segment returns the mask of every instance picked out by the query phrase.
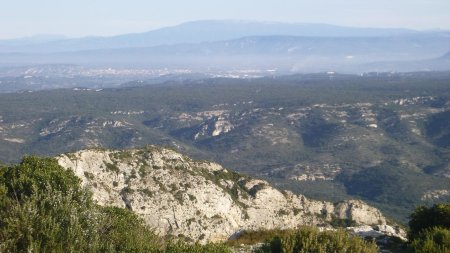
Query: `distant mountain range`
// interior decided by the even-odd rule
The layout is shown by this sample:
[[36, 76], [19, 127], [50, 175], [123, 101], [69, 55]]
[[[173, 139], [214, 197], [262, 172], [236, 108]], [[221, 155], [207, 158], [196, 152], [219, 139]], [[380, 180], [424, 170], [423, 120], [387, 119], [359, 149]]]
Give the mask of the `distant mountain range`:
[[67, 39], [56, 37], [52, 40], [43, 41], [30, 38], [27, 40], [21, 39], [22, 43], [28, 41], [28, 44], [24, 43], [18, 46], [15, 40], [0, 41], [0, 52], [50, 52], [73, 51], [113, 48], [146, 47], [161, 45], [185, 43], [194, 43], [227, 40], [251, 36], [270, 36], [275, 35], [296, 36], [319, 37], [367, 37], [394, 36], [410, 34], [418, 34], [418, 31], [405, 29], [379, 28], [362, 28], [346, 27], [323, 24], [283, 23], [269, 22], [205, 20], [184, 23], [176, 26], [167, 27], [142, 33], [127, 34], [109, 37], [87, 37], [83, 38]]
[[[48, 41], [30, 39], [28, 44], [22, 40], [18, 43], [13, 41], [0, 41], [0, 66], [8, 66], [42, 64], [72, 64], [111, 67], [187, 68], [197, 72], [214, 69], [220, 70], [241, 69], [275, 69], [285, 72], [303, 72], [336, 71], [355, 73], [370, 71], [405, 71], [428, 70], [430, 66], [437, 66], [439, 70], [450, 70], [450, 63], [439, 58], [450, 51], [450, 32], [443, 31], [425, 32], [405, 29], [363, 28], [344, 27], [321, 24], [295, 24], [239, 21], [196, 21], [143, 33], [129, 34], [110, 37], [92, 37], [72, 39], [56, 39]], [[423, 63], [435, 58], [439, 64]]]
[[0, 54], [3, 63], [11, 65], [30, 64], [77, 64], [87, 66], [138, 67], [161, 68], [183, 68], [190, 69], [196, 72], [201, 72], [211, 69], [221, 70], [238, 69], [275, 69], [285, 72], [307, 72], [336, 71], [352, 73], [372, 71], [425, 70], [429, 68], [429, 60], [438, 61], [438, 68], [450, 69], [449, 64], [442, 57], [450, 48], [450, 38], [441, 34], [434, 34], [426, 36], [409, 35], [394, 37], [379, 37], [375, 38], [357, 37], [344, 37], [340, 38], [322, 37], [262, 36], [246, 37], [227, 41], [179, 44], [144, 47], [105, 49], [52, 53], [12, 53]]
[[450, 60], [450, 50], [449, 52], [442, 56], [441, 59]]
[[34, 44], [39, 44], [51, 42], [56, 41], [69, 39], [68, 37], [60, 35], [46, 35], [42, 34], [44, 35], [38, 35], [27, 37], [26, 37], [11, 39], [0, 40], [0, 47], [3, 48], [12, 48], [16, 47], [19, 48], [24, 46], [28, 46]]

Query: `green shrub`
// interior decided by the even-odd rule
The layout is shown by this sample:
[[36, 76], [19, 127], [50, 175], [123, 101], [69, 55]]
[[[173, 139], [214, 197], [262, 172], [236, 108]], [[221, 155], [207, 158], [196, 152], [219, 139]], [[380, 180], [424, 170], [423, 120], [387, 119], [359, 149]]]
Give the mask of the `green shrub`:
[[409, 223], [410, 230], [409, 233], [409, 238], [412, 240], [418, 236], [422, 230], [434, 227], [440, 227], [450, 229], [450, 203], [440, 203], [442, 204], [437, 204], [429, 208], [422, 206], [418, 207], [411, 215]]
[[80, 179], [71, 171], [67, 171], [60, 167], [56, 160], [51, 158], [40, 158], [32, 156], [24, 157], [21, 163], [17, 165], [4, 168], [0, 171], [0, 183], [6, 187], [6, 191], [5, 193], [8, 198], [15, 199], [19, 201], [34, 194], [44, 192], [48, 189], [50, 189], [64, 193], [72, 192], [77, 193], [81, 193]]
[[351, 219], [343, 219], [335, 217], [332, 217], [330, 224], [331, 225], [335, 228], [341, 228], [352, 227], [357, 225], [356, 221], [350, 218]]
[[450, 253], [450, 230], [445, 228], [433, 227], [435, 228], [430, 228], [423, 230], [418, 234], [416, 239], [411, 242], [411, 247], [414, 253]]
[[256, 251], [262, 253], [268, 252], [277, 253], [291, 253], [297, 252], [320, 253], [330, 252], [343, 253], [376, 253], [379, 249], [374, 242], [368, 242], [361, 238], [356, 236], [351, 236], [343, 230], [333, 231], [328, 231], [320, 232], [317, 228], [307, 227], [303, 227], [296, 230], [287, 230], [282, 232], [281, 234], [274, 237], [267, 243], [262, 246], [262, 247]]
[[73, 201], [73, 193], [64, 194], [60, 192], [50, 190], [45, 194], [38, 193], [34, 196], [29, 198], [21, 203], [12, 201], [8, 208], [2, 208], [0, 231], [0, 252], [96, 252], [100, 247], [100, 243], [97, 231], [97, 223], [95, 209], [91, 206], [89, 197], [81, 201]]
[[105, 162], [106, 168], [108, 171], [115, 172], [117, 175], [120, 171], [120, 170], [118, 166], [116, 164]]
[[233, 252], [230, 248], [223, 244], [218, 244], [210, 243], [205, 245], [201, 245], [197, 243], [195, 244], [189, 244], [182, 242], [177, 242], [173, 243], [169, 243], [168, 245], [163, 252], [166, 253], [199, 253], [231, 253]]
[[144, 221], [135, 214], [126, 209], [115, 207], [101, 207], [100, 223], [97, 230], [102, 247], [102, 252], [155, 252], [162, 247], [162, 240], [157, 236], [145, 225]]
[[88, 180], [93, 180], [95, 177], [93, 173], [87, 172], [85, 170], [84, 175]]
[[143, 220], [129, 210], [115, 207], [101, 207], [93, 203], [91, 193], [81, 187], [80, 181], [73, 173], [60, 167], [55, 159], [31, 157], [25, 157], [20, 164], [13, 166], [0, 168], [0, 252], [47, 252], [58, 253], [67, 252], [80, 253], [101, 252], [105, 253], [120, 252], [149, 253], [156, 252], [160, 253], [171, 252], [231, 252], [227, 246], [221, 244], [191, 245], [181, 242], [165, 242], [146, 226]]
[[411, 218], [409, 222], [410, 230], [408, 235], [410, 240], [410, 246], [413, 252], [418, 253], [450, 253], [450, 203], [441, 203], [428, 208], [423, 206], [417, 207], [415, 211], [411, 214]]
[[269, 241], [273, 238], [282, 234], [286, 232], [285, 230], [274, 229], [272, 230], [258, 230], [254, 231], [250, 230], [251, 231], [244, 230], [246, 231], [241, 231], [237, 237], [233, 239], [228, 241], [227, 244], [231, 246], [240, 246], [241, 244], [248, 245], [253, 245], [267, 241]]
[[1, 168], [0, 177], [0, 252], [95, 252], [99, 246], [98, 235], [96, 229], [97, 223], [95, 206], [92, 201], [90, 193], [80, 187], [80, 181], [72, 171], [65, 170], [57, 164], [56, 160], [48, 158], [25, 157], [19, 165]]

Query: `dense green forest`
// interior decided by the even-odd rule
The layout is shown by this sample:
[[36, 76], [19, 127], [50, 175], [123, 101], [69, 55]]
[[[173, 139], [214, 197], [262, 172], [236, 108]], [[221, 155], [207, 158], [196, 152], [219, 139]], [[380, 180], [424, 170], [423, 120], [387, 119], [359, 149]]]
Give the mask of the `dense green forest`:
[[165, 82], [160, 84], [140, 82], [126, 83], [123, 88], [98, 90], [88, 89], [66, 89], [6, 94], [0, 94], [0, 160], [6, 163], [18, 162], [23, 155], [32, 154], [50, 156], [90, 147], [121, 148], [140, 147], [150, 144], [169, 146], [195, 158], [212, 160], [238, 172], [268, 180], [279, 188], [291, 190], [311, 198], [335, 201], [352, 198], [362, 199], [379, 208], [390, 217], [405, 223], [416, 205], [427, 205], [450, 200], [449, 162], [450, 158], [449, 142], [450, 76], [448, 72], [418, 73], [388, 74], [380, 76], [366, 76], [315, 74], [253, 79], [234, 79], [220, 78]]

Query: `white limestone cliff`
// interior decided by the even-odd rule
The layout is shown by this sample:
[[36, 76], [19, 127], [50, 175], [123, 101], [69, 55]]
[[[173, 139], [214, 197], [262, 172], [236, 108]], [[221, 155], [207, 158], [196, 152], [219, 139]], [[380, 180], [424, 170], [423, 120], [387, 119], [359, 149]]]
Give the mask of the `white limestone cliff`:
[[265, 181], [251, 178], [226, 170], [216, 163], [195, 161], [172, 150], [149, 146], [145, 148], [121, 151], [105, 150], [84, 150], [73, 153], [57, 156], [59, 164], [65, 168], [73, 170], [77, 176], [81, 178], [84, 185], [92, 190], [94, 199], [101, 205], [124, 207], [131, 209], [140, 216], [161, 235], [169, 234], [186, 237], [196, 241], [223, 241], [242, 230], [251, 230], [281, 228], [293, 228], [303, 225], [314, 225], [327, 226], [332, 219], [351, 219], [358, 224], [375, 226], [386, 224], [386, 220], [380, 211], [359, 200], [352, 200], [335, 203], [311, 200], [302, 195], [297, 195], [287, 191], [280, 191], [272, 187]]

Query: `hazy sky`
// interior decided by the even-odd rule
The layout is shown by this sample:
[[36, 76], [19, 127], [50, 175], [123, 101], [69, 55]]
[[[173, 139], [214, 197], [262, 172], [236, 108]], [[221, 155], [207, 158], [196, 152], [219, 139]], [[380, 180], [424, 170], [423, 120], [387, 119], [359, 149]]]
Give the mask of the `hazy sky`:
[[450, 0], [0, 0], [0, 39], [28, 36], [39, 34], [60, 34], [75, 37], [90, 35], [111, 35], [135, 32], [142, 32], [165, 26], [174, 25], [188, 21], [207, 19], [229, 19], [318, 23], [325, 23], [350, 26], [379, 27], [401, 27], [419, 29], [450, 29]]

